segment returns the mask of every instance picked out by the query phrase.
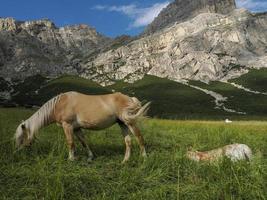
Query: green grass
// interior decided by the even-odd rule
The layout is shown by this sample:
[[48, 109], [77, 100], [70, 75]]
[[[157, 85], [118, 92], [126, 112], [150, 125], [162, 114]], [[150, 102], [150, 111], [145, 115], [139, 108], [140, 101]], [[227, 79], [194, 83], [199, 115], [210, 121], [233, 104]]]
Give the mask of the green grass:
[[147, 75], [142, 79], [132, 84], [121, 82], [117, 82], [116, 84], [109, 87], [110, 88], [132, 96], [135, 96], [142, 100], [143, 99], [152, 102], [150, 110], [148, 114], [151, 116], [155, 116], [159, 118], [186, 119], [190, 119], [221, 118], [228, 115], [226, 112], [219, 110], [214, 109], [215, 106], [214, 99], [208, 95], [207, 95], [202, 92], [185, 85], [166, 79]]
[[[196, 89], [190, 87], [167, 79], [147, 75], [141, 80], [139, 80], [132, 84], [119, 81], [112, 85], [107, 87], [103, 87], [92, 81], [75, 76], [64, 76], [48, 81], [47, 79], [40, 76], [30, 77], [23, 82], [14, 87], [16, 95], [13, 95], [12, 102], [24, 106], [41, 105], [51, 98], [61, 93], [69, 91], [76, 91], [87, 94], [103, 94], [112, 93], [112, 91], [119, 91], [128, 95], [137, 97], [143, 101], [152, 101], [151, 108], [148, 114], [151, 116], [159, 118], [178, 119], [223, 119], [227, 118], [236, 119], [267, 119], [267, 95], [262, 95], [252, 94], [236, 88], [229, 84], [218, 82], [212, 82], [208, 85], [197, 81], [190, 81], [190, 83], [219, 93], [229, 98], [225, 104], [227, 107], [239, 111], [243, 111], [247, 113], [247, 115], [241, 116], [237, 114], [225, 112], [221, 109], [215, 109], [214, 98]], [[37, 95], [34, 91], [41, 87]], [[265, 88], [263, 84], [261, 88]]]
[[41, 85], [45, 85], [48, 80], [48, 79], [40, 75], [36, 75], [36, 76], [29, 77], [24, 80], [23, 82], [19, 83], [18, 83], [13, 87], [15, 95], [12, 95], [15, 102], [16, 103], [22, 105], [26, 104], [26, 102], [29, 102], [30, 105], [33, 105], [39, 103], [35, 101], [34, 97], [36, 96], [35, 91], [39, 89]]
[[243, 86], [250, 89], [262, 92], [267, 92], [267, 69], [253, 69], [248, 72], [248, 73], [243, 75], [238, 78], [231, 80], [231, 82], [233, 82]]
[[50, 98], [57, 94], [69, 91], [75, 91], [87, 94], [106, 94], [111, 92], [111, 91], [107, 89], [92, 81], [75, 76], [65, 76], [58, 78], [51, 81], [40, 90], [39, 93], [45, 98], [49, 97]]
[[[0, 199], [110, 199], [198, 199], [267, 199], [267, 193], [267, 135], [267, 122], [236, 122], [229, 124], [217, 121], [175, 121], [148, 119], [141, 124], [141, 129], [146, 142], [148, 157], [145, 161], [140, 157], [137, 142], [133, 142], [133, 154], [128, 163], [124, 165], [120, 164], [124, 155], [124, 148], [123, 139], [117, 126], [99, 132], [85, 131], [87, 140], [96, 156], [95, 160], [90, 164], [86, 162], [86, 154], [79, 143], [77, 146], [79, 159], [74, 162], [67, 161], [67, 151], [62, 128], [52, 125], [41, 130], [36, 143], [32, 147], [24, 149], [18, 152], [14, 152], [13, 142], [10, 141], [18, 124], [32, 114], [34, 110], [22, 109], [6, 109], [0, 108]], [[250, 163], [246, 162], [231, 163], [226, 159], [216, 164], [198, 163], [189, 160], [184, 157], [187, 148], [191, 146], [195, 149], [206, 150], [235, 142], [248, 144], [253, 149], [254, 157]]]
[[241, 90], [227, 83], [224, 83], [216, 81], [211, 82], [208, 84], [203, 83], [199, 81], [190, 81], [190, 84], [198, 86], [218, 93], [228, 98], [224, 105], [228, 108], [230, 108], [239, 111], [246, 112], [247, 114], [245, 118], [249, 117], [258, 116], [260, 120], [260, 118], [266, 118], [267, 110], [267, 97], [266, 95], [249, 93], [243, 90]]
[[[120, 82], [108, 87], [103, 87], [89, 80], [74, 76], [63, 76], [48, 82], [47, 80], [40, 76], [32, 77], [27, 79], [22, 83], [15, 87], [15, 91], [19, 92], [14, 96], [13, 100], [20, 105], [41, 105], [48, 100], [57, 94], [69, 91], [76, 91], [87, 94], [103, 94], [112, 93], [112, 91], [119, 91], [128, 95], [137, 97], [141, 100], [152, 102], [151, 108], [149, 112], [149, 116], [154, 116], [162, 118], [178, 118], [182, 119], [201, 118], [224, 118], [229, 113], [214, 109], [215, 105], [213, 101], [213, 98], [199, 91], [179, 83], [166, 79], [150, 76], [146, 76], [142, 79], [132, 84]], [[37, 95], [35, 92], [40, 85], [42, 86]]]
[[[106, 94], [112, 92], [92, 81], [75, 76], [66, 75], [61, 77], [60, 77], [47, 82], [46, 78], [40, 76], [36, 76], [28, 78], [22, 83], [15, 87], [15, 91], [18, 91], [18, 94], [14, 96], [13, 100], [17, 103], [21, 105], [41, 105], [51, 98], [61, 93], [71, 91], [75, 91], [87, 94]], [[41, 87], [37, 94], [34, 92]]]

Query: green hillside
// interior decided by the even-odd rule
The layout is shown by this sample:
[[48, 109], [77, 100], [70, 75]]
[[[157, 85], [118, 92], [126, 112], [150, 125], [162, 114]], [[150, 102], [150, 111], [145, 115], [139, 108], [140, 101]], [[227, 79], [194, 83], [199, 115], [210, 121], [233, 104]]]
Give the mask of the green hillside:
[[[92, 81], [75, 76], [64, 76], [54, 79], [50, 81], [40, 76], [34, 76], [36, 77], [31, 77], [27, 79], [22, 83], [16, 86], [15, 89], [17, 92], [13, 99], [15, 102], [21, 105], [40, 105], [44, 103], [51, 98], [61, 93], [71, 91], [75, 91], [87, 94], [106, 94], [112, 92]], [[34, 92], [38, 89], [38, 93]]]
[[[118, 91], [126, 94], [130, 96], [137, 96], [142, 102], [150, 101], [152, 102], [150, 110], [148, 114], [151, 116], [160, 118], [183, 119], [224, 119], [230, 117], [235, 119], [260, 118], [260, 119], [267, 116], [267, 95], [262, 95], [252, 94], [236, 88], [229, 84], [218, 82], [211, 82], [209, 85], [198, 81], [190, 81], [189, 83], [218, 93], [228, 98], [227, 102], [225, 102], [225, 106], [228, 108], [248, 113], [244, 116], [235, 113], [231, 113], [215, 108], [214, 98], [196, 89], [190, 87], [167, 79], [146, 75], [144, 78], [132, 84], [119, 81], [112, 85], [107, 87], [103, 87], [100, 85], [87, 79], [75, 76], [64, 76], [51, 80], [48, 79], [41, 76], [36, 76], [28, 78], [23, 82], [18, 84], [14, 87], [13, 97], [11, 103], [23, 106], [41, 105], [51, 98], [61, 93], [69, 91], [76, 91], [87, 94], [106, 94]], [[264, 85], [261, 86], [263, 89]]]
[[243, 90], [237, 88], [231, 85], [231, 84], [219, 82], [217, 81], [211, 82], [208, 84], [198, 81], [190, 81], [190, 84], [198, 86], [202, 88], [210, 90], [218, 93], [228, 98], [225, 104], [226, 107], [237, 111], [246, 112], [248, 116], [258, 115], [259, 116], [267, 116], [267, 95], [249, 93]]
[[232, 80], [229, 82], [233, 82], [243, 86], [247, 88], [261, 92], [267, 92], [267, 69], [253, 69], [248, 72], [248, 73], [243, 75], [238, 78]]
[[131, 96], [135, 96], [141, 99], [152, 102], [151, 108], [149, 112], [150, 115], [162, 118], [178, 118], [182, 119], [191, 118], [202, 118], [221, 117], [228, 114], [226, 112], [214, 109], [215, 105], [213, 98], [207, 95], [202, 92], [185, 85], [166, 79], [160, 78], [153, 76], [146, 76], [133, 84], [119, 82], [114, 85], [110, 86], [109, 88], [125, 93]]
[[[19, 84], [15, 87], [16, 93], [13, 98], [14, 102], [24, 106], [37, 105], [41, 105], [49, 99], [58, 94], [69, 91], [76, 91], [87, 94], [104, 94], [111, 93], [115, 91], [119, 91], [130, 96], [135, 96], [144, 101], [151, 101], [152, 103], [149, 113], [150, 116], [165, 118], [207, 118], [220, 117], [227, 115], [226, 112], [214, 109], [214, 105], [213, 98], [199, 91], [179, 83], [173, 81], [152, 76], [146, 76], [142, 79], [132, 84], [120, 82], [108, 87], [103, 87], [92, 81], [74, 76], [64, 76], [50, 81], [40, 76], [36, 76], [26, 79], [24, 82]], [[35, 93], [37, 89], [39, 93]]]

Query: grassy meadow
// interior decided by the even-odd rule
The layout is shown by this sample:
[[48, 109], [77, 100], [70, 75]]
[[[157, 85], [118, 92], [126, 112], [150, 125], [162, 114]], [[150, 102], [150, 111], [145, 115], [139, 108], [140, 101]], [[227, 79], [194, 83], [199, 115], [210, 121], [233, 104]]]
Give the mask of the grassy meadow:
[[[188, 199], [192, 200], [219, 199], [267, 199], [267, 122], [251, 121], [235, 121], [231, 124], [226, 124], [222, 121], [187, 121], [148, 119], [139, 124], [145, 139], [148, 155], [145, 161], [140, 157], [137, 142], [133, 140], [133, 150], [129, 163], [121, 164], [124, 154], [124, 143], [119, 128], [115, 126], [99, 132], [85, 130], [86, 138], [96, 156], [95, 160], [91, 163], [86, 162], [86, 153], [76, 140], [78, 160], [74, 162], [67, 161], [68, 152], [66, 147], [62, 128], [52, 125], [41, 130], [38, 136], [38, 140], [30, 147], [16, 152], [12, 138], [17, 125], [32, 114], [35, 110], [19, 108], [0, 108], [0, 199], [6, 200], [27, 199], [112, 199]], [[196, 163], [187, 159], [184, 154], [190, 146], [198, 150], [207, 150], [231, 143], [245, 143], [252, 148], [254, 155], [252, 162], [241, 161], [233, 164], [227, 158], [215, 164], [203, 163]]]
[[[8, 102], [0, 99], [0, 104], [7, 106], [12, 106], [16, 105], [28, 107], [35, 105], [41, 105], [49, 99], [60, 93], [73, 90], [87, 94], [105, 94], [117, 91], [136, 97], [143, 101], [152, 101], [151, 108], [148, 114], [154, 118], [144, 120], [140, 125], [146, 143], [148, 158], [144, 161], [140, 155], [137, 143], [133, 136], [132, 155], [128, 163], [122, 164], [125, 148], [119, 127], [115, 125], [107, 130], [95, 131], [84, 130], [87, 140], [97, 158], [91, 163], [87, 162], [86, 152], [76, 140], [78, 160], [74, 162], [67, 161], [68, 152], [62, 128], [52, 125], [41, 130], [38, 136], [38, 140], [30, 147], [19, 151], [15, 150], [12, 138], [18, 125], [22, 119], [27, 119], [35, 110], [31, 108], [0, 108], [0, 200], [41, 199], [115, 199], [182, 199], [198, 200], [213, 199], [267, 199], [267, 96], [262, 94], [252, 94], [236, 88], [229, 84], [218, 82], [211, 82], [207, 84], [197, 81], [190, 81], [190, 84], [219, 93], [228, 98], [224, 105], [230, 108], [248, 113], [244, 115], [240, 115], [223, 111], [215, 108], [214, 98], [200, 91], [185, 85], [167, 79], [151, 76], [147, 76], [133, 84], [117, 81], [114, 85], [103, 87], [91, 81], [75, 76], [64, 76], [51, 80], [37, 75], [13, 86], [12, 99]], [[187, 159], [185, 155], [188, 148], [204, 151], [233, 143], [245, 143], [251, 147], [254, 155], [251, 162], [242, 161], [232, 164], [227, 158], [215, 163], [196, 163]], [[231, 81], [261, 92], [266, 92], [265, 86], [267, 74], [267, 70], [251, 70], [251, 72]], [[10, 87], [4, 80], [0, 80], [0, 86]], [[226, 118], [233, 120], [231, 124], [223, 123]], [[177, 120], [164, 120], [155, 118], [165, 118]]]

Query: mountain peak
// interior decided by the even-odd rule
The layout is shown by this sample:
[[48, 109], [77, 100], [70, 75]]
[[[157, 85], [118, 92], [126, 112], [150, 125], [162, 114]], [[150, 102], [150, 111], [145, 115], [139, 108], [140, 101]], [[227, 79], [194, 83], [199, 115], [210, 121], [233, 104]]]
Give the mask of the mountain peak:
[[50, 20], [46, 18], [43, 19], [31, 21], [26, 21], [21, 25], [24, 27], [26, 27], [37, 26], [35, 25], [40, 26], [46, 26], [44, 27], [55, 29], [56, 27], [54, 23]]
[[235, 0], [175, 0], [174, 2], [170, 3], [167, 7], [163, 9], [160, 13], [154, 20], [145, 30], [144, 33], [145, 35], [153, 33], [161, 29], [171, 25], [176, 22], [182, 22], [192, 18], [196, 16], [201, 13], [214, 13], [227, 14], [233, 11], [236, 7]]
[[17, 24], [14, 18], [9, 17], [7, 18], [0, 18], [0, 31], [5, 30], [5, 31], [9, 31], [16, 30], [17, 26]]

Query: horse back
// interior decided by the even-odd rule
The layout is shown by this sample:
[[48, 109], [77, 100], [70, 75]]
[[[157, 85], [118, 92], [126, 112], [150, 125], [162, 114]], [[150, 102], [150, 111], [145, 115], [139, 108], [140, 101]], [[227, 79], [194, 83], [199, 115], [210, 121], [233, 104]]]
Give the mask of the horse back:
[[81, 123], [84, 122], [90, 124], [104, 123], [108, 123], [115, 122], [120, 114], [123, 110], [123, 109], [129, 105], [129, 101], [131, 101], [131, 98], [127, 96], [120, 93], [116, 93], [104, 95], [86, 95], [81, 93], [75, 92], [68, 92], [61, 95], [60, 99], [57, 104], [55, 110], [55, 117], [57, 122], [61, 123], [64, 121], [72, 123], [73, 122]]

